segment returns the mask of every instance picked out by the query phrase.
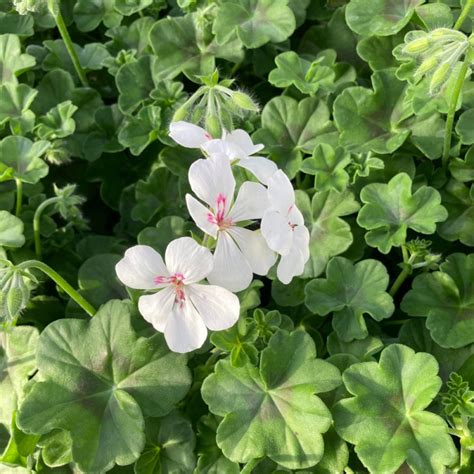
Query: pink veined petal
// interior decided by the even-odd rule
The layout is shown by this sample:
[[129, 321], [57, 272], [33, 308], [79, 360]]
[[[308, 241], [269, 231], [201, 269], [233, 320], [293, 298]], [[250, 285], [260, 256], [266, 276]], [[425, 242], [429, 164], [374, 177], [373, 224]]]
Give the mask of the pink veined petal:
[[218, 331], [230, 328], [236, 323], [239, 317], [240, 307], [240, 303], [238, 297], [226, 289], [218, 286], [210, 285], [200, 285], [196, 284], [190, 286], [187, 292], [192, 303], [201, 317], [208, 329]]
[[182, 146], [188, 148], [199, 148], [212, 139], [212, 138], [208, 132], [202, 128], [191, 123], [180, 121], [171, 123], [170, 127], [169, 136], [176, 142]]
[[169, 273], [160, 254], [151, 247], [144, 245], [138, 245], [128, 249], [125, 253], [123, 258], [118, 262], [115, 268], [117, 276], [122, 283], [127, 286], [134, 289], [150, 289], [161, 288], [168, 285], [155, 283], [156, 276], [169, 276]]
[[248, 181], [243, 183], [239, 190], [236, 200], [229, 213], [228, 216], [234, 223], [246, 220], [261, 219], [264, 214], [269, 208], [269, 201], [268, 203], [266, 188], [258, 183]]
[[295, 192], [289, 179], [283, 171], [279, 170], [268, 180], [268, 197], [271, 207], [286, 216], [295, 202]]
[[168, 320], [172, 312], [175, 301], [175, 289], [171, 285], [154, 294], [150, 295], [144, 295], [139, 298], [138, 307], [140, 313], [146, 321], [153, 325], [153, 326], [157, 331], [164, 332]]
[[294, 246], [287, 255], [282, 256], [278, 265], [277, 270], [277, 277], [281, 282], [285, 284], [289, 284], [293, 278], [293, 277], [301, 275], [304, 271], [305, 263], [306, 261], [302, 252], [300, 248]]
[[181, 353], [185, 353], [190, 352], [199, 348], [204, 344], [207, 336], [207, 329], [201, 317], [188, 298], [181, 304], [175, 304], [167, 322], [164, 332], [165, 339], [171, 351]]
[[211, 208], [215, 209], [217, 205], [218, 196], [225, 196], [227, 204], [227, 209], [229, 208], [234, 196], [235, 186], [235, 180], [232, 173], [231, 165], [228, 159], [220, 154], [206, 159], [201, 159], [194, 162], [190, 167], [188, 177], [190, 185], [194, 193], [203, 201], [208, 204]]
[[250, 265], [230, 235], [226, 231], [221, 231], [218, 237], [216, 249], [214, 253], [214, 264], [213, 269], [207, 278], [211, 284], [223, 287], [233, 292], [241, 291], [247, 288], [250, 284], [252, 280], [252, 270]]
[[236, 227], [234, 226], [228, 230], [250, 265], [254, 274], [265, 276], [276, 261], [278, 255], [270, 249], [262, 235], [260, 230], [253, 231], [240, 227]]
[[180, 274], [184, 275], [183, 283], [186, 285], [198, 282], [202, 280], [208, 276], [212, 269], [213, 263], [212, 253], [206, 248], [200, 245], [193, 239], [189, 237], [181, 237], [170, 242], [167, 247], [165, 254], [165, 258], [166, 264], [171, 275]]
[[234, 157], [237, 158], [244, 159], [253, 154], [256, 153], [264, 148], [264, 144], [253, 144], [252, 140], [249, 134], [245, 131], [241, 129], [237, 129], [227, 134], [225, 138], [225, 142], [238, 147], [241, 151], [240, 155]]
[[215, 222], [215, 215], [207, 208], [192, 196], [190, 194], [186, 194], [186, 200], [187, 206], [189, 213], [198, 227], [204, 232], [216, 239], [219, 227]]
[[278, 170], [277, 165], [269, 159], [262, 157], [248, 157], [248, 158], [240, 160], [237, 164], [251, 172], [262, 184], [267, 184], [269, 180]]
[[293, 232], [288, 222], [287, 218], [278, 212], [270, 210], [265, 213], [261, 222], [261, 232], [269, 247], [273, 250], [281, 255], [286, 255], [291, 249], [293, 242]]

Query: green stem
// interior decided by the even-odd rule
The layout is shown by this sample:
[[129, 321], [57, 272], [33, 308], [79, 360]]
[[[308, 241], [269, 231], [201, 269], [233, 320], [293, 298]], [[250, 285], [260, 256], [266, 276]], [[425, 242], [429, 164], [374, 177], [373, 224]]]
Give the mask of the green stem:
[[244, 468], [241, 470], [241, 474], [248, 474], [252, 473], [253, 469], [264, 459], [262, 458], [257, 458], [259, 459], [254, 459], [245, 464]]
[[35, 247], [35, 253], [37, 258], [41, 259], [42, 255], [41, 240], [40, 231], [41, 217], [43, 212], [46, 207], [59, 201], [61, 199], [58, 197], [54, 197], [46, 200], [39, 205], [35, 212], [33, 220], [34, 241]]
[[80, 63], [79, 59], [75, 50], [70, 36], [60, 10], [59, 9], [56, 15], [55, 14], [55, 19], [57, 27], [64, 42], [75, 69], [83, 86], [86, 87], [88, 86], [88, 81], [85, 72]]
[[16, 188], [16, 216], [20, 216], [22, 208], [23, 185], [23, 184], [20, 178], [15, 178]]
[[95, 308], [76, 291], [65, 279], [49, 266], [42, 262], [35, 260], [28, 260], [18, 265], [17, 268], [21, 270], [26, 270], [32, 268], [38, 269], [44, 273], [54, 281], [59, 286], [90, 316], [94, 316], [96, 312]]
[[395, 281], [389, 291], [389, 294], [393, 297], [406, 279], [411, 273], [411, 270], [408, 268], [404, 268]]
[[459, 98], [469, 66], [469, 61], [467, 54], [462, 66], [455, 84], [448, 111], [445, 130], [442, 163], [443, 169], [446, 170], [448, 165], [450, 150], [451, 150], [452, 132], [456, 110]]
[[471, 10], [474, 5], [474, 0], [467, 0], [467, 1], [463, 9], [454, 26], [454, 30], [459, 30], [462, 26], [464, 22], [467, 18]]

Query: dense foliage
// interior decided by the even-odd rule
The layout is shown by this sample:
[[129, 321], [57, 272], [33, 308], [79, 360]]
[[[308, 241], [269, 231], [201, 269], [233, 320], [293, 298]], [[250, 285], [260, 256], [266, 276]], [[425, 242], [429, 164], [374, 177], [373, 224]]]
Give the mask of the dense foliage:
[[0, 473], [182, 473], [211, 474], [308, 472], [319, 474], [474, 473], [474, 223], [474, 35], [474, 0], [0, 0], [0, 465]]

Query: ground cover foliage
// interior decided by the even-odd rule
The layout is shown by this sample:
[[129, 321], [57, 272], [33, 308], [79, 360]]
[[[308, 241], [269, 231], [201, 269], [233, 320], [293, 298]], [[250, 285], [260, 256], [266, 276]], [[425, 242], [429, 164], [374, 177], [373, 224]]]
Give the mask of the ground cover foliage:
[[[474, 0], [0, 0], [0, 473], [208, 473], [425, 474], [474, 472], [474, 85], [470, 74], [474, 63]], [[201, 180], [215, 168], [230, 184], [230, 197], [261, 196], [269, 201], [265, 213], [249, 198], [239, 214], [219, 193], [215, 209]], [[248, 265], [235, 273], [213, 263], [233, 238], [243, 250], [250, 229], [262, 245]], [[186, 330], [165, 327], [167, 290], [178, 307], [191, 294], [197, 311]], [[288, 210], [288, 225], [302, 230], [291, 252], [271, 237], [281, 212], [280, 198]], [[216, 148], [196, 142], [189, 124], [201, 126]], [[180, 265], [188, 270], [199, 255], [193, 283], [185, 286]], [[148, 264], [163, 268], [147, 285]], [[206, 224], [197, 214], [209, 205]], [[229, 258], [229, 269], [240, 263]]]

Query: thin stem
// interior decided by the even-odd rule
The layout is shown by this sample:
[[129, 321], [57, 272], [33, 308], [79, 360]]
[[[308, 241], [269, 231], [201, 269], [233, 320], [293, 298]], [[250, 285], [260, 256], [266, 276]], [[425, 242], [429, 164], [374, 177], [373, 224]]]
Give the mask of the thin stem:
[[254, 459], [245, 464], [244, 468], [241, 470], [241, 474], [248, 474], [252, 473], [253, 469], [264, 459], [262, 458], [256, 458], [258, 459]]
[[393, 284], [389, 291], [389, 294], [393, 297], [406, 279], [411, 273], [411, 269], [407, 267], [405, 267], [399, 275]]
[[449, 107], [446, 123], [444, 139], [442, 162], [443, 169], [446, 170], [448, 165], [452, 139], [452, 130], [453, 128], [455, 115], [459, 98], [469, 66], [468, 54], [463, 63], [455, 84]]
[[88, 81], [85, 72], [80, 63], [79, 59], [75, 50], [70, 36], [60, 10], [59, 9], [55, 17], [55, 21], [61, 36], [64, 42], [75, 69], [83, 86], [86, 87], [88, 86]]
[[467, 1], [463, 9], [454, 26], [454, 30], [459, 30], [462, 26], [464, 22], [467, 18], [471, 10], [474, 5], [474, 0], [467, 0]]
[[21, 270], [27, 270], [25, 269], [35, 268], [43, 272], [55, 282], [59, 286], [90, 316], [94, 316], [96, 312], [95, 308], [76, 291], [65, 279], [49, 266], [42, 262], [35, 260], [28, 260], [18, 265], [17, 268]]
[[58, 197], [52, 197], [42, 202], [38, 207], [35, 212], [33, 220], [34, 241], [35, 247], [35, 253], [37, 258], [41, 260], [42, 254], [41, 240], [40, 231], [41, 217], [43, 212], [45, 208], [59, 201], [61, 199]]
[[20, 178], [15, 178], [16, 188], [16, 216], [20, 216], [22, 208], [23, 185], [23, 184]]

